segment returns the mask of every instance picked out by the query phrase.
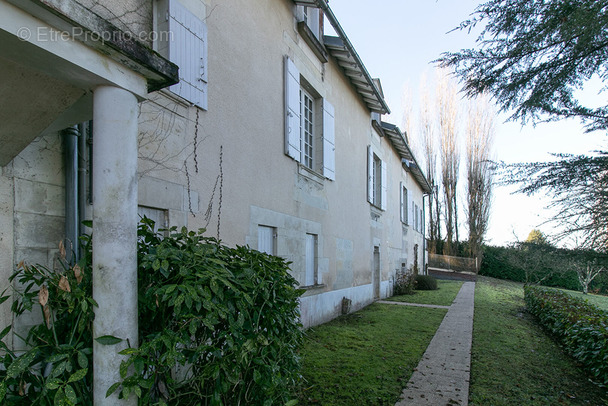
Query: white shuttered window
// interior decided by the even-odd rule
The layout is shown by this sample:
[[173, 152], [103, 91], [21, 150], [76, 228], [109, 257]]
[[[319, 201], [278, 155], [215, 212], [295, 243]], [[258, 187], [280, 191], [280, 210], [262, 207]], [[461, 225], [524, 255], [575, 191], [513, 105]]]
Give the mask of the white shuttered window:
[[400, 182], [400, 216], [401, 222], [405, 223], [403, 224], [408, 224], [408, 206], [409, 202], [408, 197], [408, 191], [403, 182]]
[[386, 162], [382, 161], [374, 152], [372, 146], [368, 145], [367, 171], [368, 177], [368, 183], [367, 187], [368, 197], [368, 202], [377, 207], [386, 210], [387, 206], [387, 171]]
[[[161, 4], [168, 4], [168, 9], [166, 14], [168, 34], [168, 59], [179, 66], [179, 83], [168, 87], [171, 91], [195, 105], [207, 110], [207, 89], [208, 85], [207, 56], [208, 49], [207, 40], [207, 25], [183, 6], [176, 0], [170, 0]], [[161, 43], [160, 47], [165, 46]]]
[[299, 71], [291, 58], [285, 56], [285, 136], [284, 140], [285, 146], [285, 154], [289, 156], [301, 164], [331, 180], [335, 180], [335, 114], [333, 105], [319, 95], [301, 76]]

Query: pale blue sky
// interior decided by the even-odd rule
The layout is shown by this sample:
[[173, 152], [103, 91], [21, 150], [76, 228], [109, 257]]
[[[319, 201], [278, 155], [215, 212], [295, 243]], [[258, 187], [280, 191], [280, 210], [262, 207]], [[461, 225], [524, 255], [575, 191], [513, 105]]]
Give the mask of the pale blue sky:
[[[366, 0], [330, 0], [329, 4], [371, 75], [381, 79], [385, 97], [393, 114], [382, 119], [401, 125], [403, 112], [402, 102], [405, 88], [409, 87], [416, 104], [418, 100], [418, 88], [422, 74], [432, 75], [433, 65], [429, 63], [445, 51], [453, 51], [474, 46], [475, 35], [460, 31], [448, 32], [465, 20], [480, 2], [471, 0], [380, 0], [373, 2]], [[570, 153], [579, 154], [602, 148], [607, 142], [605, 133], [583, 134], [581, 127], [576, 121], [564, 122], [523, 127], [518, 123], [503, 123], [507, 116], [499, 116], [495, 144], [495, 158], [506, 162], [545, 161], [551, 159], [549, 153]], [[527, 197], [519, 194], [510, 195], [511, 188], [496, 188], [487, 240], [494, 245], [502, 245], [517, 240], [523, 240], [533, 228], [539, 228], [548, 234], [552, 227], [539, 225], [549, 217], [544, 208], [549, 201], [541, 196]], [[460, 206], [464, 207], [464, 193]], [[410, 138], [417, 136], [411, 133]]]

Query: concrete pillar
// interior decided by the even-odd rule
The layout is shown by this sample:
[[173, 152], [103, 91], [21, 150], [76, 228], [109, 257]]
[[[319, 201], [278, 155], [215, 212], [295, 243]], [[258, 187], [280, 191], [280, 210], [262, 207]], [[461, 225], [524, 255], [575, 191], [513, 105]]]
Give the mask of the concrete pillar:
[[108, 86], [101, 86], [94, 90], [93, 136], [93, 296], [99, 306], [96, 310], [93, 328], [94, 338], [109, 335], [125, 340], [116, 345], [103, 345], [94, 340], [94, 377], [93, 384], [95, 405], [137, 405], [137, 398], [132, 395], [128, 401], [118, 399], [116, 393], [106, 399], [106, 391], [111, 385], [120, 380], [119, 369], [120, 361], [124, 358], [117, 353], [127, 347], [127, 339], [132, 347], [138, 345], [137, 296], [137, 121], [138, 116], [137, 101], [134, 95], [122, 89]]

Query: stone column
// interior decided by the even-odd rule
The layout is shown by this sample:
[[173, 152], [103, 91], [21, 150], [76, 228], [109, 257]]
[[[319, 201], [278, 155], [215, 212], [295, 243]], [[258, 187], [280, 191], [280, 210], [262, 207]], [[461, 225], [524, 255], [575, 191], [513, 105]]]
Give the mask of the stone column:
[[95, 311], [93, 330], [94, 338], [110, 335], [122, 339], [121, 343], [114, 345], [103, 345], [94, 340], [93, 347], [94, 375], [93, 384], [95, 405], [137, 405], [137, 399], [133, 394], [128, 401], [118, 399], [116, 393], [106, 399], [106, 391], [111, 385], [120, 380], [119, 367], [123, 357], [117, 353], [129, 345], [133, 347], [138, 345], [137, 299], [137, 131], [138, 107], [136, 98], [132, 93], [116, 87], [102, 86], [94, 90], [93, 135], [93, 295], [99, 306]]

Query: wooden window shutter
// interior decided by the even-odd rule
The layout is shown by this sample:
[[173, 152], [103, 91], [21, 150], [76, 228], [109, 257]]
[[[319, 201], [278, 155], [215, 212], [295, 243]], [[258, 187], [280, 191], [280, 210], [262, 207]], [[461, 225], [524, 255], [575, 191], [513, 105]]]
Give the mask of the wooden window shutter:
[[399, 185], [400, 206], [400, 218], [401, 222], [405, 222], [405, 218], [404, 207], [405, 203], [404, 198], [404, 188], [402, 180]]
[[285, 153], [296, 161], [301, 162], [300, 132], [300, 76], [299, 71], [291, 59], [286, 56], [285, 59]]
[[367, 150], [367, 175], [368, 179], [367, 186], [367, 198], [369, 203], [374, 203], [374, 181], [373, 177], [374, 171], [374, 162], [373, 151], [371, 145], [368, 145]]
[[335, 180], [335, 129], [334, 106], [324, 99], [323, 100], [323, 175], [330, 180]]
[[412, 226], [414, 226], [415, 214], [413, 199], [410, 195], [410, 193], [408, 193], [408, 224]]
[[169, 54], [169, 59], [179, 66], [179, 83], [168, 87], [172, 92], [206, 110], [208, 106], [207, 91], [208, 78], [207, 67], [207, 25], [199, 19], [176, 0], [170, 0], [169, 5], [169, 17], [168, 26], [170, 35]]
[[381, 161], [381, 209], [386, 211], [387, 207], [387, 192], [388, 188], [387, 175], [387, 170], [386, 163], [385, 161]]

